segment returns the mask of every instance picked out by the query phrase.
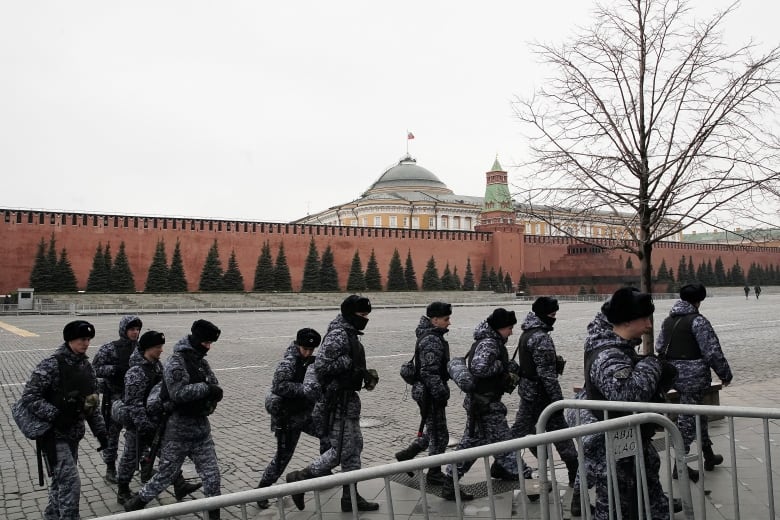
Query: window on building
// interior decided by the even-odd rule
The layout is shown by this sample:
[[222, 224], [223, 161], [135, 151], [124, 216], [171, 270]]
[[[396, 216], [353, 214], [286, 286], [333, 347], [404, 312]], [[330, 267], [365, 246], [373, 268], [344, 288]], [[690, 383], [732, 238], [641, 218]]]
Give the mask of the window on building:
[[467, 217], [463, 220], [465, 221], [464, 229], [467, 230], [471, 231], [472, 229], [472, 219], [471, 217]]
[[535, 234], [539, 235], [541, 232], [541, 225], [540, 223], [536, 223], [535, 226]]
[[375, 216], [374, 219], [374, 227], [381, 227], [381, 216]]
[[419, 217], [412, 217], [412, 228], [415, 229], [419, 229], [420, 227], [420, 221]]
[[409, 226], [409, 217], [403, 217], [402, 223], [403, 221], [403, 226], [404, 228], [408, 228]]
[[458, 230], [462, 229], [461, 226], [461, 217], [457, 216], [453, 217], [453, 224], [452, 228], [456, 230]]
[[389, 216], [389, 227], [394, 228], [398, 227], [397, 226], [397, 216]]
[[436, 226], [435, 217], [429, 217], [428, 228], [431, 229], [435, 229]]
[[449, 217], [447, 216], [441, 216], [441, 225], [440, 229], [449, 229]]

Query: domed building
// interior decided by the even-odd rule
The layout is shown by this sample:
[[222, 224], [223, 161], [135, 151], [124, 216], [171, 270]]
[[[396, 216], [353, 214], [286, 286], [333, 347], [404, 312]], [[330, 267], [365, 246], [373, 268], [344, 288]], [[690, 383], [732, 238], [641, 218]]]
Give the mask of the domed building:
[[299, 219], [294, 223], [432, 230], [452, 230], [473, 231], [478, 222], [484, 199], [480, 197], [456, 194], [431, 171], [417, 164], [417, 160], [407, 154], [400, 159], [398, 163], [388, 169], [357, 199]]

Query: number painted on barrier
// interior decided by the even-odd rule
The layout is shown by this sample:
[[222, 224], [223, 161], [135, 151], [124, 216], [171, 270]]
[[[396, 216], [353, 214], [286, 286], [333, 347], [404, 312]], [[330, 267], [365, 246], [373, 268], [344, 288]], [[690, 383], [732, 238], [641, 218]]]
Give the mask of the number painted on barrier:
[[614, 455], [616, 459], [620, 459], [637, 455], [637, 445], [634, 428], [630, 427], [614, 431], [612, 441]]

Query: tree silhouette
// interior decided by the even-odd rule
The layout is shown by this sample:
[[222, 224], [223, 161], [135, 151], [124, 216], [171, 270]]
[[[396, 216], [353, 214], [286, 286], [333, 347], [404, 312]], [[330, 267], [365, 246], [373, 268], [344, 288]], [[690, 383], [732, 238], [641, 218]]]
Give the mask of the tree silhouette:
[[716, 260], [714, 267], [714, 273], [716, 281], [716, 285], [721, 286], [726, 286], [726, 277], [725, 268], [722, 260], [720, 256]]
[[418, 286], [410, 249], [409, 248], [407, 255], [405, 264], [404, 275], [406, 290], [413, 291], [418, 291]]
[[289, 268], [287, 262], [283, 243], [280, 244], [274, 269], [274, 287], [277, 292], [292, 292], [292, 283]]
[[461, 280], [459, 276], [457, 266], [455, 266], [453, 272], [452, 279], [454, 287], [454, 290], [462, 290], [462, 287]]
[[29, 286], [39, 292], [48, 292], [51, 288], [51, 267], [48, 265], [46, 253], [46, 245], [45, 241], [42, 237], [38, 245], [32, 270], [31, 270]]
[[438, 273], [434, 257], [432, 255], [427, 264], [422, 279], [422, 291], [433, 291], [442, 289], [442, 285]]
[[470, 262], [470, 258], [467, 258], [467, 264], [462, 286], [464, 291], [472, 291], [475, 289], [474, 278]]
[[217, 240], [215, 239], [207, 254], [201, 274], [199, 285], [199, 290], [203, 292], [217, 292], [224, 290], [223, 281], [224, 274], [219, 255]]
[[113, 271], [112, 273], [113, 264], [112, 255], [110, 249], [110, 242], [108, 242], [104, 250], [104, 262], [107, 275], [106, 276], [106, 282], [107, 286], [105, 290], [106, 292], [110, 292], [112, 289], [112, 283]]
[[349, 292], [358, 293], [366, 290], [366, 283], [361, 260], [357, 249], [353, 257], [347, 284], [347, 291]]
[[103, 251], [102, 244], [99, 242], [93, 260], [92, 267], [89, 274], [87, 284], [87, 291], [92, 292], [109, 292], [109, 269], [106, 265], [106, 257]]
[[66, 249], [63, 247], [55, 271], [55, 276], [59, 281], [59, 292], [77, 292], [77, 282], [70, 262], [68, 258]]
[[513, 292], [514, 285], [511, 277], [509, 273], [510, 272], [507, 272], [504, 277], [503, 281], [504, 291], [509, 293]]
[[365, 272], [365, 279], [366, 289], [369, 291], [381, 291], [382, 289], [381, 276], [376, 258], [375, 251], [372, 249]]
[[267, 241], [263, 243], [256, 267], [253, 286], [253, 291], [262, 292], [272, 292], [274, 289], [274, 271], [270, 245], [271, 244]]
[[170, 291], [169, 278], [169, 270], [167, 264], [167, 256], [165, 250], [165, 244], [163, 240], [159, 240], [156, 245], [155, 252], [147, 274], [144, 291], [150, 293], [164, 293]]
[[492, 289], [490, 277], [487, 268], [485, 261], [483, 260], [478, 288], [479, 291], [487, 291]]
[[168, 271], [168, 290], [172, 292], [187, 292], [188, 288], [184, 270], [183, 262], [179, 240], [177, 239], [169, 270]]
[[440, 283], [440, 289], [448, 291], [455, 290], [455, 285], [451, 271], [449, 266], [449, 262], [447, 262], [441, 276]]
[[301, 292], [316, 292], [320, 291], [320, 276], [321, 264], [316, 244], [313, 236], [310, 241], [308, 253], [305, 263], [304, 268]]
[[493, 267], [491, 267], [490, 272], [488, 277], [489, 281], [489, 289], [495, 292], [500, 291], [500, 285], [498, 279], [497, 273]]
[[320, 290], [328, 292], [338, 292], [340, 289], [338, 278], [338, 273], [335, 267], [334, 256], [330, 245], [327, 245], [325, 250], [322, 255], [321, 261], [320, 278]]
[[746, 282], [743, 270], [739, 263], [738, 259], [735, 264], [732, 268], [730, 272], [731, 272], [731, 282], [732, 286], [740, 286], [738, 287], [744, 286]]
[[46, 258], [46, 265], [48, 282], [47, 283], [50, 291], [55, 292], [61, 292], [62, 288], [60, 282], [55, 273], [58, 262], [55, 236], [52, 232], [49, 242]]
[[404, 274], [399, 253], [395, 248], [389, 264], [387, 283], [387, 291], [404, 291], [407, 289], [404, 277]]
[[135, 283], [134, 278], [126, 253], [124, 241], [121, 241], [119, 250], [114, 260], [114, 264], [111, 270], [110, 291], [116, 293], [135, 293]]
[[237, 262], [235, 250], [232, 250], [229, 258], [228, 265], [223, 277], [223, 290], [234, 292], [244, 292], [244, 281]]

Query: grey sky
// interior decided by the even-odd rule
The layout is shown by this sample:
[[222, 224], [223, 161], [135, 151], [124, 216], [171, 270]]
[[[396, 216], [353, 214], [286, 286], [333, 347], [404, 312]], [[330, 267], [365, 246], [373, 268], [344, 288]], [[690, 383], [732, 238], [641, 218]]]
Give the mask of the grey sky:
[[[260, 1], [119, 1], [110, 0], [54, 2], [3, 0], [0, 4], [0, 172], [0, 207], [286, 221], [356, 198], [406, 151], [406, 130], [415, 133], [409, 152], [458, 194], [482, 195], [485, 175], [497, 153], [506, 169], [525, 158], [526, 145], [509, 106], [514, 95], [528, 95], [544, 79], [526, 44], [530, 40], [560, 41], [579, 23], [585, 23], [593, 2], [582, 0], [456, 2], [399, 0], [391, 2], [356, 0], [274, 2]], [[776, 26], [780, 4], [758, 0], [745, 0], [726, 27], [727, 42], [742, 42], [751, 37], [771, 45], [779, 41]], [[729, 2], [697, 0], [691, 4], [701, 17]]]

